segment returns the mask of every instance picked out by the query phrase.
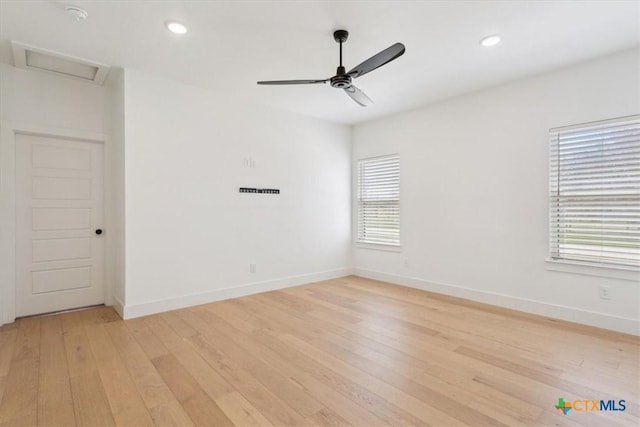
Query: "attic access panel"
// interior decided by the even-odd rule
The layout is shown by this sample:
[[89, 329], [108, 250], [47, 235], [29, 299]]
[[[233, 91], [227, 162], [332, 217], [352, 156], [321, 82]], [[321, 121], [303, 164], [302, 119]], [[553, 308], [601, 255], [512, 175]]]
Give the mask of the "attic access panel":
[[67, 55], [57, 52], [32, 46], [18, 42], [11, 41], [15, 66], [18, 68], [25, 68], [40, 71], [102, 85], [110, 69], [110, 66]]

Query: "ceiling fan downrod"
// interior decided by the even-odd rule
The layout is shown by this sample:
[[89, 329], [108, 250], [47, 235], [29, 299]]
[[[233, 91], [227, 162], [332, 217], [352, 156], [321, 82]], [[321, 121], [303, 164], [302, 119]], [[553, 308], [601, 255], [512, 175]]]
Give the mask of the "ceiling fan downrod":
[[334, 39], [339, 45], [339, 65], [336, 72], [336, 76], [330, 78], [330, 85], [335, 88], [345, 89], [350, 87], [352, 83], [351, 76], [347, 75], [345, 68], [342, 63], [342, 46], [344, 42], [348, 39], [348, 32], [345, 30], [338, 30], [334, 32]]

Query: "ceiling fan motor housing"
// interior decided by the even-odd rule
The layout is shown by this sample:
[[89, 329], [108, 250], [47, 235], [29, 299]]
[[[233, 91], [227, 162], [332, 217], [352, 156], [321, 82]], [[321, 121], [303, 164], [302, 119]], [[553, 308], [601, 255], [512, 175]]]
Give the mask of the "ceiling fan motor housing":
[[352, 78], [347, 73], [346, 75], [345, 69], [342, 65], [337, 68], [336, 76], [330, 78], [330, 83], [332, 87], [342, 89], [350, 87], [352, 83], [351, 84]]
[[332, 87], [342, 89], [350, 87], [352, 85], [351, 80], [352, 80], [350, 76], [345, 74], [343, 75], [339, 75], [335, 76], [330, 79], [330, 83]]

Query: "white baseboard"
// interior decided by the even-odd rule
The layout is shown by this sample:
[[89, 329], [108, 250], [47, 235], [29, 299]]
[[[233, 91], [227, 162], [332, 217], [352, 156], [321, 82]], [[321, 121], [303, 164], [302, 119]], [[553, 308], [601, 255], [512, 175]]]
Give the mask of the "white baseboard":
[[640, 320], [621, 317], [538, 301], [496, 293], [483, 291], [459, 286], [430, 282], [418, 278], [385, 273], [366, 269], [355, 268], [353, 274], [363, 277], [456, 297], [535, 314], [543, 316], [597, 327], [640, 336]]
[[114, 302], [113, 307], [118, 314], [119, 314], [121, 318], [124, 318], [124, 304], [118, 297], [114, 296], [113, 295], [113, 300]]
[[[144, 303], [123, 306], [117, 298], [114, 307], [124, 319], [129, 319], [148, 315], [182, 308], [217, 301], [280, 289], [320, 281], [333, 279], [350, 275], [354, 271], [350, 268], [339, 269], [288, 277], [215, 290], [203, 293], [187, 295], [174, 298], [152, 301]], [[120, 309], [116, 306], [120, 303]]]

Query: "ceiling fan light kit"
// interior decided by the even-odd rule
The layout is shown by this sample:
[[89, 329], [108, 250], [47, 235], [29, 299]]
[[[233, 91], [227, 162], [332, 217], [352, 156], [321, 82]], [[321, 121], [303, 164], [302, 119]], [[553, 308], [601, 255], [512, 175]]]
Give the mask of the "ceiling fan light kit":
[[326, 79], [312, 80], [289, 80], [267, 81], [258, 81], [257, 84], [262, 85], [287, 85], [310, 84], [326, 84], [328, 81], [333, 88], [341, 89], [355, 102], [363, 107], [374, 103], [367, 95], [352, 83], [352, 80], [370, 72], [390, 62], [404, 54], [405, 50], [405, 46], [401, 43], [396, 43], [371, 57], [347, 72], [342, 63], [342, 45], [348, 38], [348, 32], [345, 30], [338, 30], [333, 33], [334, 40], [339, 44], [339, 54], [340, 62], [335, 76]]

